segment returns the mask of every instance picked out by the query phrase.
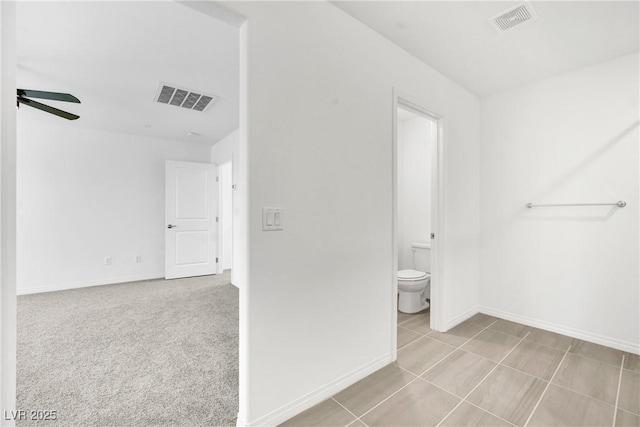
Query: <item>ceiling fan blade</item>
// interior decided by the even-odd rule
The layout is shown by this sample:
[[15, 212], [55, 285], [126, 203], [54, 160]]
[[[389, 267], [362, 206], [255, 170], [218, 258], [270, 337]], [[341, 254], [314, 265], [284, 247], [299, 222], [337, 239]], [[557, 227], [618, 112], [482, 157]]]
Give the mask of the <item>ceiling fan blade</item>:
[[79, 116], [38, 102], [25, 98], [18, 96], [17, 99], [18, 102], [32, 107], [66, 119], [71, 120], [75, 120], [79, 118]]
[[67, 102], [80, 103], [79, 99], [72, 95], [67, 93], [60, 93], [54, 92], [42, 91], [23, 89], [18, 89], [17, 92], [18, 96], [25, 97], [30, 97], [34, 98], [47, 99]]

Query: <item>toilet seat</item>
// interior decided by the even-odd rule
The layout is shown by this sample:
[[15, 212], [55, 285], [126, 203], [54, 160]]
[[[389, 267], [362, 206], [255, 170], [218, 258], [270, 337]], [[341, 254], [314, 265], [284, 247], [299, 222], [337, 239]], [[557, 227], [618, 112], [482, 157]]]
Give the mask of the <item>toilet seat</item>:
[[406, 270], [402, 270], [398, 271], [397, 278], [403, 281], [418, 281], [423, 280], [430, 276], [429, 273], [424, 272], [416, 270], [408, 269]]

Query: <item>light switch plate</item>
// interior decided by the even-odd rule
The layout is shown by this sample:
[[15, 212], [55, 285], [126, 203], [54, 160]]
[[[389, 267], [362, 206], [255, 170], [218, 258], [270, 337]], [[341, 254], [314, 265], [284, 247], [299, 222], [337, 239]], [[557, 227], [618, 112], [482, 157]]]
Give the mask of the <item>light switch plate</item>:
[[274, 231], [283, 230], [283, 208], [268, 208], [266, 207], [262, 209], [262, 227], [263, 231]]

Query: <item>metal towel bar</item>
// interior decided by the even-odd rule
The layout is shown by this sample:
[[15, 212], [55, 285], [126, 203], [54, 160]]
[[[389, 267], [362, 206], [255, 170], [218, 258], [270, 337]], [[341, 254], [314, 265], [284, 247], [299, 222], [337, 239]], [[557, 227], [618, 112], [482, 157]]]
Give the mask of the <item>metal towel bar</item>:
[[614, 203], [586, 203], [564, 204], [539, 204], [527, 203], [526, 206], [527, 208], [540, 207], [557, 207], [572, 206], [570, 207], [577, 206], [616, 206], [622, 208], [626, 206], [626, 202], [622, 200]]

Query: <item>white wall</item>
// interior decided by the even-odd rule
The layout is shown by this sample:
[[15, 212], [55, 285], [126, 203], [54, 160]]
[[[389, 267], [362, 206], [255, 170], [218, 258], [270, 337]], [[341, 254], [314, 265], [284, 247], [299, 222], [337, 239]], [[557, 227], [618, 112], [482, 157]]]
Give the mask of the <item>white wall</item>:
[[398, 269], [415, 269], [411, 243], [416, 242], [429, 243], [431, 230], [431, 192], [432, 154], [431, 127], [432, 123], [428, 119], [418, 116], [414, 118], [400, 121], [398, 131]]
[[[176, 160], [209, 163], [211, 145], [205, 142], [183, 143], [80, 128], [64, 122], [54, 123], [55, 117], [42, 117], [43, 112], [21, 107], [18, 119], [18, 292], [25, 293], [153, 278], [164, 277], [165, 193], [165, 160]], [[112, 256], [112, 265], [104, 265], [104, 259]], [[142, 263], [135, 263], [135, 255], [141, 255]]]
[[[411, 95], [428, 109], [445, 116], [446, 207], [447, 221], [444, 229], [446, 274], [441, 304], [446, 321], [456, 321], [474, 311], [478, 303], [478, 125], [479, 106], [477, 98], [327, 2], [231, 2], [226, 5], [247, 18], [246, 50], [248, 100], [244, 103], [247, 138], [239, 141], [248, 147], [248, 286], [241, 290], [241, 354], [240, 423], [267, 425], [278, 423], [392, 360], [392, 342], [395, 251], [392, 246], [393, 88]], [[261, 207], [283, 207], [285, 230], [277, 232], [261, 232]]]
[[236, 186], [232, 193], [232, 228], [231, 281], [235, 286], [240, 287], [246, 282], [244, 263], [247, 258], [245, 251], [242, 250], [242, 243], [246, 238], [246, 227], [242, 226], [241, 214], [246, 208], [246, 181], [241, 172], [245, 162], [241, 161], [240, 150], [240, 131], [236, 130], [212, 146], [211, 151], [211, 162], [217, 164], [232, 163], [232, 184]]
[[[0, 412], [16, 410], [16, 237], [15, 225], [16, 221], [16, 113], [14, 97], [16, 86], [15, 12], [15, 2], [0, 2], [0, 156], [1, 160], [0, 167], [1, 174], [0, 185], [1, 200], [0, 215]], [[3, 420], [3, 425], [10, 426], [16, 423]]]
[[[483, 99], [481, 105], [481, 302], [483, 311], [630, 351], [639, 352], [640, 321], [639, 314], [639, 162], [638, 55], [634, 54]], [[525, 209], [525, 203], [613, 202], [625, 199], [627, 207], [577, 207]]]

